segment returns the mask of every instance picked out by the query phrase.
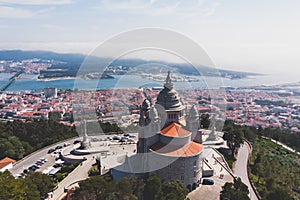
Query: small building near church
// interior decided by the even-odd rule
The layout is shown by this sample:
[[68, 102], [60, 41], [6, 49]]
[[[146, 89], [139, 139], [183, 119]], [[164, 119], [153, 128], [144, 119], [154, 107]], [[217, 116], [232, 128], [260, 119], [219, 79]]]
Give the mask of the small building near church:
[[5, 159], [0, 160], [0, 172], [5, 172], [3, 171], [8, 170], [12, 168], [14, 163], [16, 163], [16, 160], [12, 159], [8, 157], [3, 158]]

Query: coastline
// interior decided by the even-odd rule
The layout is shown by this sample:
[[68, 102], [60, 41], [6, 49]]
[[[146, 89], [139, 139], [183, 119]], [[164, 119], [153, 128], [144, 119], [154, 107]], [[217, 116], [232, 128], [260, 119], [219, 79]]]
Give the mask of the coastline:
[[67, 77], [63, 77], [49, 78], [38, 78], [35, 80], [43, 82], [52, 81], [63, 80], [76, 79], [76, 77], [66, 76]]

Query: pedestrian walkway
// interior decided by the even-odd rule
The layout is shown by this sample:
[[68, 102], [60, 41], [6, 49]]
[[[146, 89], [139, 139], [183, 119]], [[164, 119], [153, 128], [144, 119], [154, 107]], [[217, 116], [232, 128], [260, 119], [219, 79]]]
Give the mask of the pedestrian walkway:
[[214, 185], [204, 185], [200, 184], [200, 186], [195, 190], [188, 194], [188, 198], [192, 200], [196, 200], [219, 199], [220, 193], [222, 189], [222, 186], [227, 182], [233, 182], [233, 178], [231, 174], [230, 175], [231, 170], [229, 169], [226, 170], [226, 162], [223, 158], [215, 149], [208, 147], [204, 149], [203, 149], [201, 158], [206, 160], [205, 161], [210, 165], [211, 165], [214, 171], [214, 175], [208, 178], [215, 180], [214, 181]]
[[53, 191], [53, 195], [51, 199], [51, 200], [53, 199], [54, 200], [61, 199], [63, 195], [65, 192], [65, 188], [72, 184], [73, 183], [83, 180], [87, 179], [88, 177], [88, 172], [89, 170], [95, 162], [95, 158], [94, 160], [92, 156], [88, 157], [87, 156], [87, 160], [82, 162], [82, 164], [81, 164], [76, 168], [64, 179], [60, 182], [57, 188]]

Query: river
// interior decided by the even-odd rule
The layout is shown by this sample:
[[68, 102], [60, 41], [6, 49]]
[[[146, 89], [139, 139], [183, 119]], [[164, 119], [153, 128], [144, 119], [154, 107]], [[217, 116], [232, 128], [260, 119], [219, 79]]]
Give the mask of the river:
[[[75, 89], [75, 88], [92, 90], [99, 89], [127, 88], [137, 88], [143, 86], [147, 86], [151, 87], [156, 86], [162, 86], [163, 82], [156, 81], [144, 78], [140, 76], [136, 75], [115, 75], [113, 79], [90, 80], [76, 79], [75, 78], [50, 80], [46, 81], [37, 79], [37, 75], [32, 75], [22, 74], [21, 78], [12, 83], [5, 91], [12, 91], [31, 90], [40, 91], [47, 87], [54, 87], [60, 89]], [[175, 88], [179, 89], [200, 88], [209, 88], [217, 88], [220, 86], [226, 86], [237, 87], [248, 86], [271, 85], [280, 84], [292, 82], [292, 80], [288, 81], [285, 79], [278, 79], [277, 76], [263, 75], [265, 76], [255, 76], [242, 79], [233, 79], [233, 80], [225, 78], [207, 77], [202, 78], [200, 77], [196, 77], [201, 80], [198, 82], [174, 82]], [[0, 73], [0, 85], [4, 85], [7, 81], [13, 74], [4, 73]]]

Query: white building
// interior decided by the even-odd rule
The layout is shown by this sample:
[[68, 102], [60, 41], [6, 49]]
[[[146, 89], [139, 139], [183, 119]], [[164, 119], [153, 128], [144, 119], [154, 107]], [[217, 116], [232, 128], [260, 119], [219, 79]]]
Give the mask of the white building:
[[7, 157], [1, 160], [0, 161], [0, 172], [5, 172], [3, 171], [8, 170], [12, 168], [14, 163], [17, 161]]
[[115, 181], [132, 173], [138, 176], [147, 176], [148, 174], [155, 173], [163, 180], [167, 182], [176, 179], [182, 182], [190, 191], [195, 189], [201, 183], [202, 173], [202, 162], [201, 158], [202, 148], [202, 134], [198, 132], [200, 123], [197, 109], [193, 105], [186, 116], [186, 109], [178, 93], [173, 87], [169, 72], [164, 87], [158, 95], [156, 104], [151, 106], [149, 101], [145, 99], [141, 107], [139, 123], [139, 140], [137, 146], [137, 154], [131, 157], [126, 156], [124, 163], [112, 169], [111, 173]]

